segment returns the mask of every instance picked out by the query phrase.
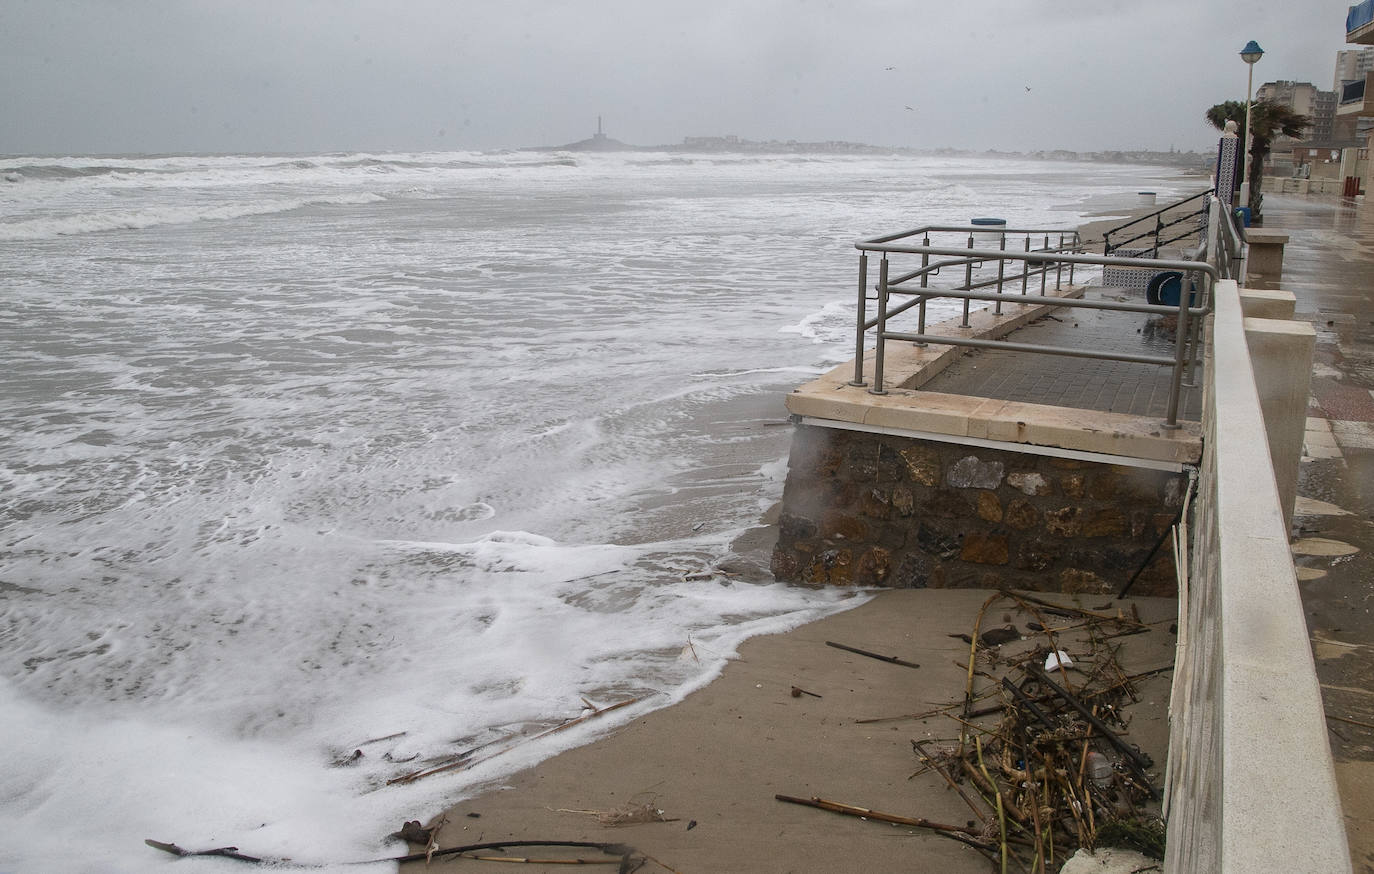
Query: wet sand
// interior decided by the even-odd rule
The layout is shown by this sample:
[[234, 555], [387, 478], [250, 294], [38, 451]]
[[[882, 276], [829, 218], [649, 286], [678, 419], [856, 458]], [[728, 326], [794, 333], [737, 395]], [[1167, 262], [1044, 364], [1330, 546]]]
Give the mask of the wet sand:
[[[947, 635], [971, 631], [980, 607], [991, 593], [983, 590], [887, 590], [860, 606], [783, 634], [749, 639], [721, 677], [676, 705], [643, 716], [596, 742], [560, 754], [485, 790], [449, 810], [437, 836], [440, 847], [506, 840], [592, 841], [626, 843], [661, 864], [643, 868], [683, 873], [939, 870], [951, 873], [987, 871], [988, 861], [975, 850], [926, 830], [849, 817], [775, 800], [775, 795], [824, 798], [885, 812], [962, 826], [973, 820], [968, 808], [933, 772], [908, 779], [919, 767], [911, 739], [951, 747], [960, 727], [945, 715], [864, 724], [863, 719], [925, 712], [963, 698], [969, 645]], [[1149, 633], [1122, 638], [1121, 662], [1129, 672], [1171, 663], [1175, 638], [1168, 629], [1177, 609], [1173, 599], [1135, 599], [1144, 620], [1157, 623]], [[1133, 716], [1127, 739], [1164, 763], [1170, 674], [1139, 681], [1142, 702], [1129, 708]], [[1006, 599], [989, 609], [984, 629], [1012, 622], [1024, 631], [1026, 618]], [[829, 640], [918, 663], [919, 669], [888, 663], [827, 646]], [[639, 810], [668, 821], [605, 825], [597, 816]], [[522, 865], [521, 871], [566, 871], [567, 865]], [[1044, 644], [1043, 637], [1006, 645], [1010, 648]], [[521, 853], [549, 858], [554, 850], [521, 849]], [[1106, 596], [1089, 596], [1093, 607], [1102, 607]], [[471, 864], [435, 859], [434, 866]], [[584, 849], [581, 858], [606, 858]]]

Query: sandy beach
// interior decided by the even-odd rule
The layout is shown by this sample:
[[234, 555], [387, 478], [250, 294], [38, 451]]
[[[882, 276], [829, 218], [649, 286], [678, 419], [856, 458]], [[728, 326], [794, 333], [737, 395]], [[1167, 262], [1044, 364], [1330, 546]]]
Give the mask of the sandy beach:
[[[671, 707], [648, 714], [589, 745], [565, 752], [459, 803], [437, 820], [439, 847], [530, 840], [626, 843], [651, 861], [642, 869], [683, 872], [986, 871], [990, 863], [978, 852], [932, 831], [846, 816], [775, 800], [776, 795], [823, 798], [874, 810], [961, 826], [975, 821], [966, 804], [932, 771], [912, 777], [921, 767], [913, 751], [913, 738], [939, 750], [954, 745], [960, 725], [947, 715], [862, 721], [925, 712], [963, 698], [969, 644], [949, 635], [971, 631], [988, 590], [885, 590], [860, 606], [783, 634], [749, 639], [719, 679]], [[1123, 638], [1119, 659], [1128, 672], [1168, 665], [1173, 657], [1173, 599], [1136, 599], [1135, 604], [1151, 631]], [[1156, 786], [1166, 757], [1169, 672], [1139, 681], [1140, 703], [1133, 706], [1128, 739], [1160, 764]], [[1043, 636], [1027, 631], [1028, 616], [1004, 597], [988, 608], [983, 629], [1013, 624], [1030, 638], [1004, 645], [1007, 652], [1044, 645]], [[838, 643], [920, 664], [919, 668], [889, 663], [828, 645]], [[524, 848], [522, 858], [553, 858], [557, 850]], [[564, 871], [567, 864], [531, 865], [521, 870]], [[571, 856], [605, 861], [606, 857], [585, 848]], [[624, 816], [661, 821], [607, 824]], [[1090, 608], [1107, 607], [1109, 599], [1097, 595]], [[434, 859], [432, 865], [459, 866], [463, 861]], [[1109, 610], [1130, 609], [1128, 601], [1112, 601]], [[1073, 596], [1055, 595], [1056, 603], [1073, 604]], [[1071, 655], [1082, 651], [1078, 643], [1067, 644]]]

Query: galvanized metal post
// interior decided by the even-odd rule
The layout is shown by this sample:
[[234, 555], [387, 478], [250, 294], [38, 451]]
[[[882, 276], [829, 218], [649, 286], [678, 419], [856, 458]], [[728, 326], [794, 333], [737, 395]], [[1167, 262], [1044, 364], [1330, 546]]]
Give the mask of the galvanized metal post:
[[[970, 290], [972, 287], [971, 277], [972, 271], [972, 258], [966, 258], [965, 265], [966, 269], [965, 282], [962, 290]], [[969, 328], [970, 301], [965, 299], [963, 305], [963, 311], [961, 327]], [[972, 232], [970, 232], [967, 247], [970, 250], [974, 248], [974, 237]]]
[[[1063, 261], [1056, 261], [1056, 290], [1062, 289], [1063, 265]], [[1059, 253], [1063, 253], [1063, 236], [1061, 233], [1055, 250]]]
[[[1041, 266], [1040, 274], [1041, 278], [1041, 288], [1040, 292], [1043, 297], [1047, 289], [1047, 276], [1048, 268], [1046, 262], [1040, 262]], [[1049, 247], [1049, 236], [1047, 232], [1044, 237], [1043, 251], [1048, 251]]]
[[876, 395], [888, 394], [883, 387], [883, 365], [885, 353], [885, 340], [887, 309], [889, 262], [885, 252], [880, 262], [880, 273], [877, 293], [878, 307], [876, 330], [874, 384], [869, 392]]
[[849, 384], [853, 386], [862, 386], [866, 384], [863, 378], [863, 364], [864, 342], [866, 315], [866, 292], [868, 257], [867, 252], [861, 252], [859, 264], [859, 268], [855, 338], [855, 364], [854, 377]]
[[1191, 356], [1188, 339], [1190, 335], [1189, 312], [1192, 302], [1192, 295], [1189, 290], [1191, 283], [1188, 276], [1184, 275], [1181, 279], [1180, 297], [1175, 337], [1175, 362], [1172, 369], [1166, 421], [1163, 427], [1171, 431], [1180, 428], [1177, 420], [1184, 370]]
[[[1005, 267], [1005, 259], [999, 259], [998, 264], [997, 291], [999, 298], [995, 305], [995, 315], [1002, 315], [1002, 302], [999, 297], [1003, 292], [1003, 283]], [[1006, 235], [1004, 230], [1000, 236], [999, 249], [1005, 252], [1006, 246]]]
[[[924, 335], [926, 324], [927, 300], [926, 295], [921, 295], [918, 304], [918, 334]], [[929, 263], [929, 252], [922, 252], [922, 259], [921, 288], [927, 288], [929, 280], [927, 270]], [[931, 244], [928, 232], [923, 238], [923, 246], [928, 248]], [[927, 347], [927, 343], [920, 340], [913, 345], [920, 347]]]
[[[1030, 271], [1030, 261], [1023, 259], [1022, 286], [1022, 295], [1028, 295], [1028, 282]], [[1027, 234], [1024, 243], [1024, 251], [1029, 253], [1031, 244], [1029, 232]]]

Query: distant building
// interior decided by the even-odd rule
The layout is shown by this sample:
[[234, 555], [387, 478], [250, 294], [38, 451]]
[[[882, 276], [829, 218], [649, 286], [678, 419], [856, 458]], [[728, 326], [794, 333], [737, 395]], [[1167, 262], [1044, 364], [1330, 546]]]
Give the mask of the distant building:
[[1338, 95], [1333, 91], [1322, 91], [1310, 82], [1298, 82], [1287, 80], [1281, 80], [1262, 84], [1256, 92], [1256, 99], [1282, 105], [1298, 113], [1308, 116], [1312, 123], [1301, 140], [1280, 137], [1275, 140], [1274, 153], [1290, 148], [1297, 142], [1316, 144], [1330, 144], [1333, 134], [1333, 124]]
[[[1347, 135], [1354, 141], [1363, 144], [1368, 142], [1369, 132], [1374, 125], [1374, 57], [1374, 48], [1338, 51], [1335, 77], [1340, 83], [1337, 108], [1335, 137], [1339, 140]], [[1374, 46], [1374, 0], [1365, 0], [1348, 8], [1345, 27], [1347, 44]]]
[[1333, 90], [1339, 93], [1345, 84], [1355, 81], [1363, 81], [1368, 72], [1374, 72], [1374, 47], [1369, 48], [1341, 50], [1336, 53], [1335, 71], [1333, 81]]

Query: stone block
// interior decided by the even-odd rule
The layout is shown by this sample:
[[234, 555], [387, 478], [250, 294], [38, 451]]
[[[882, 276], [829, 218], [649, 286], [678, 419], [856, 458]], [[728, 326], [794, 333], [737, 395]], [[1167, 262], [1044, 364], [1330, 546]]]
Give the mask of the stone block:
[[1123, 535], [1127, 529], [1127, 520], [1125, 514], [1117, 507], [1113, 506], [1090, 513], [1082, 520], [1081, 531], [1083, 537], [1103, 537]]
[[899, 486], [893, 489], [891, 499], [891, 505], [899, 517], [908, 518], [913, 514], [915, 507], [915, 497], [911, 489], [904, 486]]
[[1075, 498], [1083, 498], [1086, 493], [1086, 478], [1082, 473], [1062, 474], [1060, 480], [1060, 490], [1066, 497]]
[[954, 558], [960, 554], [962, 537], [957, 533], [947, 530], [928, 521], [922, 521], [917, 529], [916, 542], [919, 548], [926, 553], [946, 560]]
[[924, 514], [949, 518], [965, 518], [974, 515], [970, 502], [959, 493], [945, 488], [931, 493], [924, 501]]
[[902, 558], [892, 578], [892, 586], [899, 588], [925, 588], [929, 584], [934, 564], [930, 558], [917, 552], [910, 552]]
[[1070, 505], [1054, 510], [1045, 512], [1045, 521], [1046, 529], [1052, 534], [1063, 537], [1075, 537], [1079, 535], [1081, 528], [1082, 509], [1076, 505]]
[[884, 585], [891, 571], [891, 556], [888, 550], [879, 547], [875, 547], [866, 551], [860, 556], [853, 580], [860, 585]]
[[898, 451], [885, 444], [880, 444], [878, 453], [877, 468], [877, 480], [882, 483], [894, 483], [904, 479], [907, 467], [904, 460]]
[[1005, 466], [999, 461], [983, 461], [975, 456], [970, 455], [962, 458], [950, 467], [946, 475], [947, 484], [955, 488], [996, 489], [1001, 485]]
[[899, 451], [907, 467], [907, 474], [912, 481], [927, 486], [937, 486], [940, 481], [941, 467], [939, 457], [933, 449], [925, 446], [910, 446]]
[[1006, 524], [1017, 530], [1028, 530], [1038, 525], [1040, 521], [1040, 511], [1028, 501], [1021, 499], [1015, 499], [1008, 504], [1004, 514], [1004, 520]]
[[870, 534], [870, 526], [862, 519], [843, 509], [836, 509], [825, 512], [820, 521], [819, 532], [820, 536], [827, 539], [842, 539], [860, 543], [865, 542]]
[[1088, 497], [1100, 501], [1115, 500], [1120, 492], [1121, 478], [1109, 469], [1096, 474], [1089, 479], [1088, 492]]
[[979, 518], [985, 521], [996, 523], [1003, 521], [1003, 508], [995, 493], [991, 491], [981, 491], [978, 495], [976, 506], [976, 511]]
[[1006, 565], [1010, 558], [1007, 538], [1001, 535], [981, 532], [969, 533], [964, 539], [960, 555], [960, 560], [979, 564]]
[[865, 516], [876, 519], [888, 519], [891, 515], [892, 508], [890, 494], [881, 488], [869, 488], [864, 491], [860, 499], [860, 513]]
[[870, 482], [877, 479], [878, 461], [878, 447], [875, 443], [864, 441], [855, 441], [849, 448], [847, 453], [846, 465], [849, 477], [856, 482]]
[[844, 548], [832, 548], [820, 553], [806, 572], [808, 582], [848, 585], [853, 582], [852, 551]]
[[1041, 496], [1050, 494], [1052, 490], [1049, 480], [1042, 474], [1038, 472], [1018, 472], [1007, 475], [1006, 481], [1008, 485], [1020, 491], [1024, 494], [1032, 496]]
[[1040, 572], [1050, 569], [1061, 555], [1061, 547], [1057, 544], [1041, 540], [1030, 540], [1022, 543], [1018, 549], [1015, 565], [1018, 569]]

